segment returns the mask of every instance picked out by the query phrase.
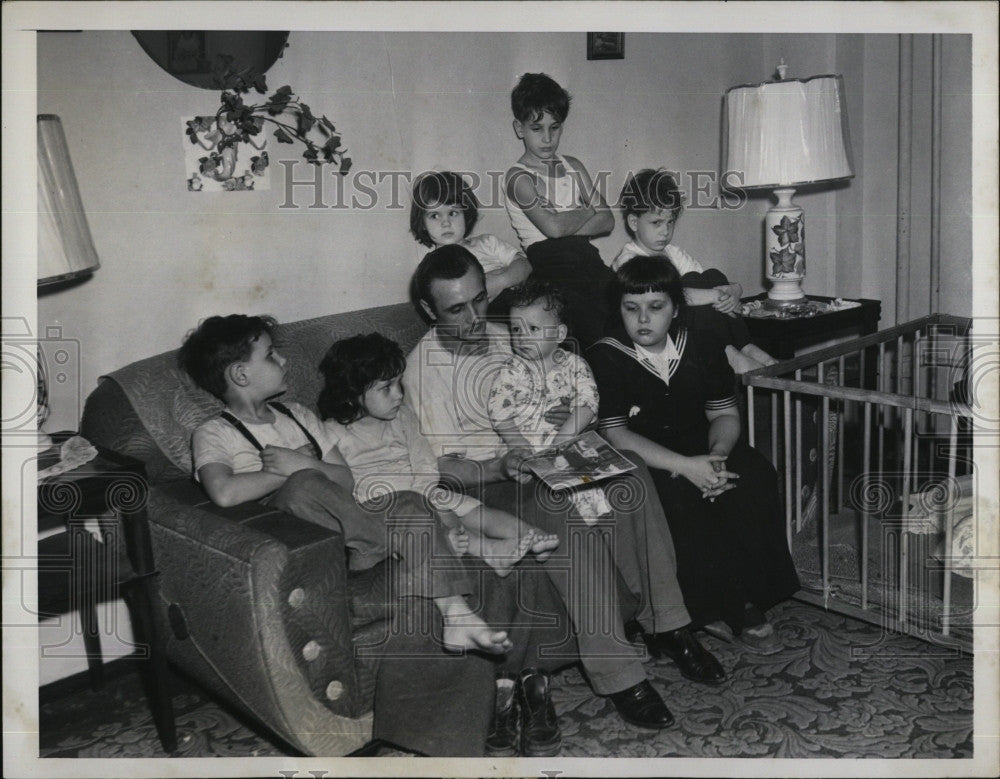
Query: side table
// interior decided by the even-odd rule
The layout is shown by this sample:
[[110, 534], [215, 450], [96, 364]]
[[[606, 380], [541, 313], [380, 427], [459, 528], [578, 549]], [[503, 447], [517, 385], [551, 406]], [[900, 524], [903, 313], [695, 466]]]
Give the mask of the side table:
[[[807, 316], [782, 318], [760, 318], [745, 316], [744, 320], [754, 343], [777, 359], [782, 360], [794, 357], [796, 349], [827, 340], [838, 335], [849, 333], [867, 335], [877, 331], [881, 313], [881, 301], [869, 299], [858, 299], [860, 306]], [[766, 299], [766, 292], [755, 296], [741, 299], [743, 303]], [[833, 302], [834, 298], [819, 296], [807, 296], [810, 301]]]
[[[143, 463], [99, 447], [97, 457], [74, 470], [42, 480], [38, 486], [38, 532], [62, 527], [65, 531], [42, 538], [38, 544], [38, 600], [40, 618], [79, 611], [92, 688], [103, 684], [103, 669], [96, 605], [123, 595], [129, 608], [139, 658], [146, 657], [142, 663], [153, 716], [163, 748], [168, 752], [176, 751], [176, 734], [171, 695], [168, 688], [165, 646], [152, 611], [159, 593], [146, 508], [147, 488]], [[39, 456], [38, 471], [58, 462], [58, 452], [56, 448]], [[68, 437], [66, 433], [54, 437], [58, 443]]]

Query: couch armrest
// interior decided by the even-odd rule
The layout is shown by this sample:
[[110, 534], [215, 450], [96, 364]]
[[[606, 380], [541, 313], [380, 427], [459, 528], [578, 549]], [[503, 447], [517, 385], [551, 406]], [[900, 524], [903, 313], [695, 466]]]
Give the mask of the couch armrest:
[[181, 482], [156, 486], [150, 490], [149, 514], [162, 601], [173, 613], [173, 633], [168, 642], [168, 656], [212, 690], [250, 714], [295, 747], [309, 754], [344, 754], [365, 742], [370, 730], [370, 717], [362, 717], [372, 703], [361, 687], [353, 652], [345, 551], [340, 534], [255, 503], [224, 510], [206, 501], [197, 485]]
[[147, 430], [117, 381], [102, 376], [96, 389], [87, 397], [80, 425], [80, 434], [91, 442], [142, 461], [145, 465], [147, 477], [154, 483], [175, 480], [188, 480], [190, 476], [172, 463]]

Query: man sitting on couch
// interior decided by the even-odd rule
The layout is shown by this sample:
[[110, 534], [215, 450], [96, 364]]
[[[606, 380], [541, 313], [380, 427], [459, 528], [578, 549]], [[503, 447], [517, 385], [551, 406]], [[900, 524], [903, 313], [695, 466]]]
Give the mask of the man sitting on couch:
[[[597, 694], [608, 695], [624, 720], [643, 727], [658, 728], [671, 726], [673, 717], [644, 674], [639, 650], [623, 640], [623, 623], [614, 576], [616, 566], [632, 594], [639, 599], [638, 621], [649, 634], [646, 642], [659, 653], [671, 656], [686, 677], [706, 683], [720, 683], [726, 677], [718, 661], [693, 637], [677, 579], [672, 540], [658, 500], [644, 500], [643, 495], [656, 495], [647, 469], [641, 464], [634, 476], [619, 480], [631, 497], [610, 521], [593, 526], [568, 521], [567, 502], [551, 494], [543, 484], [526, 485], [531, 473], [521, 467], [524, 454], [508, 449], [490, 425], [484, 396], [496, 372], [510, 354], [506, 329], [484, 320], [488, 303], [482, 267], [471, 253], [459, 245], [447, 245], [428, 254], [416, 270], [413, 287], [418, 303], [434, 324], [410, 354], [403, 380], [407, 398], [438, 458], [441, 476], [482, 492], [483, 501], [520, 515], [523, 520], [560, 536], [560, 547], [545, 566], [571, 618], [583, 666]], [[604, 625], [614, 626], [610, 635], [599, 628]]]

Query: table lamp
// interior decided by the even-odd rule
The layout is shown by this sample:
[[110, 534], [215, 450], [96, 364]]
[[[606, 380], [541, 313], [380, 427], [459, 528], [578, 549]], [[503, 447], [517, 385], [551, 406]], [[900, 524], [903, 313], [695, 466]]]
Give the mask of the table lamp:
[[[51, 114], [38, 114], [37, 119], [37, 156], [38, 182], [37, 187], [38, 233], [37, 276], [38, 294], [41, 295], [59, 285], [86, 277], [100, 266], [83, 207], [64, 132], [59, 117]], [[38, 411], [38, 423], [39, 429], [48, 415], [48, 388], [44, 357], [39, 344], [37, 383]], [[39, 446], [46, 442], [40, 433]]]
[[804, 185], [853, 177], [843, 95], [843, 81], [840, 75], [824, 75], [803, 79], [785, 79], [785, 66], [782, 62], [778, 67], [779, 80], [730, 88], [725, 94], [723, 162], [730, 179], [741, 176], [740, 189], [773, 189], [778, 203], [767, 212], [765, 219], [765, 276], [772, 285], [768, 292], [768, 305], [777, 307], [802, 303], [806, 299], [801, 285], [805, 275], [805, 227], [803, 210], [792, 201], [795, 190]]

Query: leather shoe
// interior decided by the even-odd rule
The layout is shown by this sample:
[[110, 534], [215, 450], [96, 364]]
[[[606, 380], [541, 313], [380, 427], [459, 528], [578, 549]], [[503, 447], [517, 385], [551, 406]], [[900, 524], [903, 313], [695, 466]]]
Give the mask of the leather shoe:
[[558, 755], [561, 745], [561, 735], [551, 695], [551, 677], [547, 671], [533, 668], [521, 670], [519, 687], [521, 715], [521, 754], [528, 757], [545, 757]]
[[662, 699], [647, 679], [627, 689], [608, 696], [614, 705], [622, 719], [631, 724], [640, 727], [654, 729], [660, 729], [670, 727], [674, 722], [674, 718]]
[[[495, 706], [492, 726], [486, 741], [486, 756], [495, 757], [514, 756], [518, 754], [518, 745], [520, 710], [517, 676], [511, 673], [499, 673], [497, 678]], [[509, 683], [500, 683], [504, 680]]]
[[655, 658], [666, 656], [672, 659], [678, 667], [684, 677], [696, 682], [711, 684], [721, 684], [726, 678], [726, 674], [718, 660], [698, 642], [688, 626], [671, 631], [644, 635], [644, 639], [648, 650]]

